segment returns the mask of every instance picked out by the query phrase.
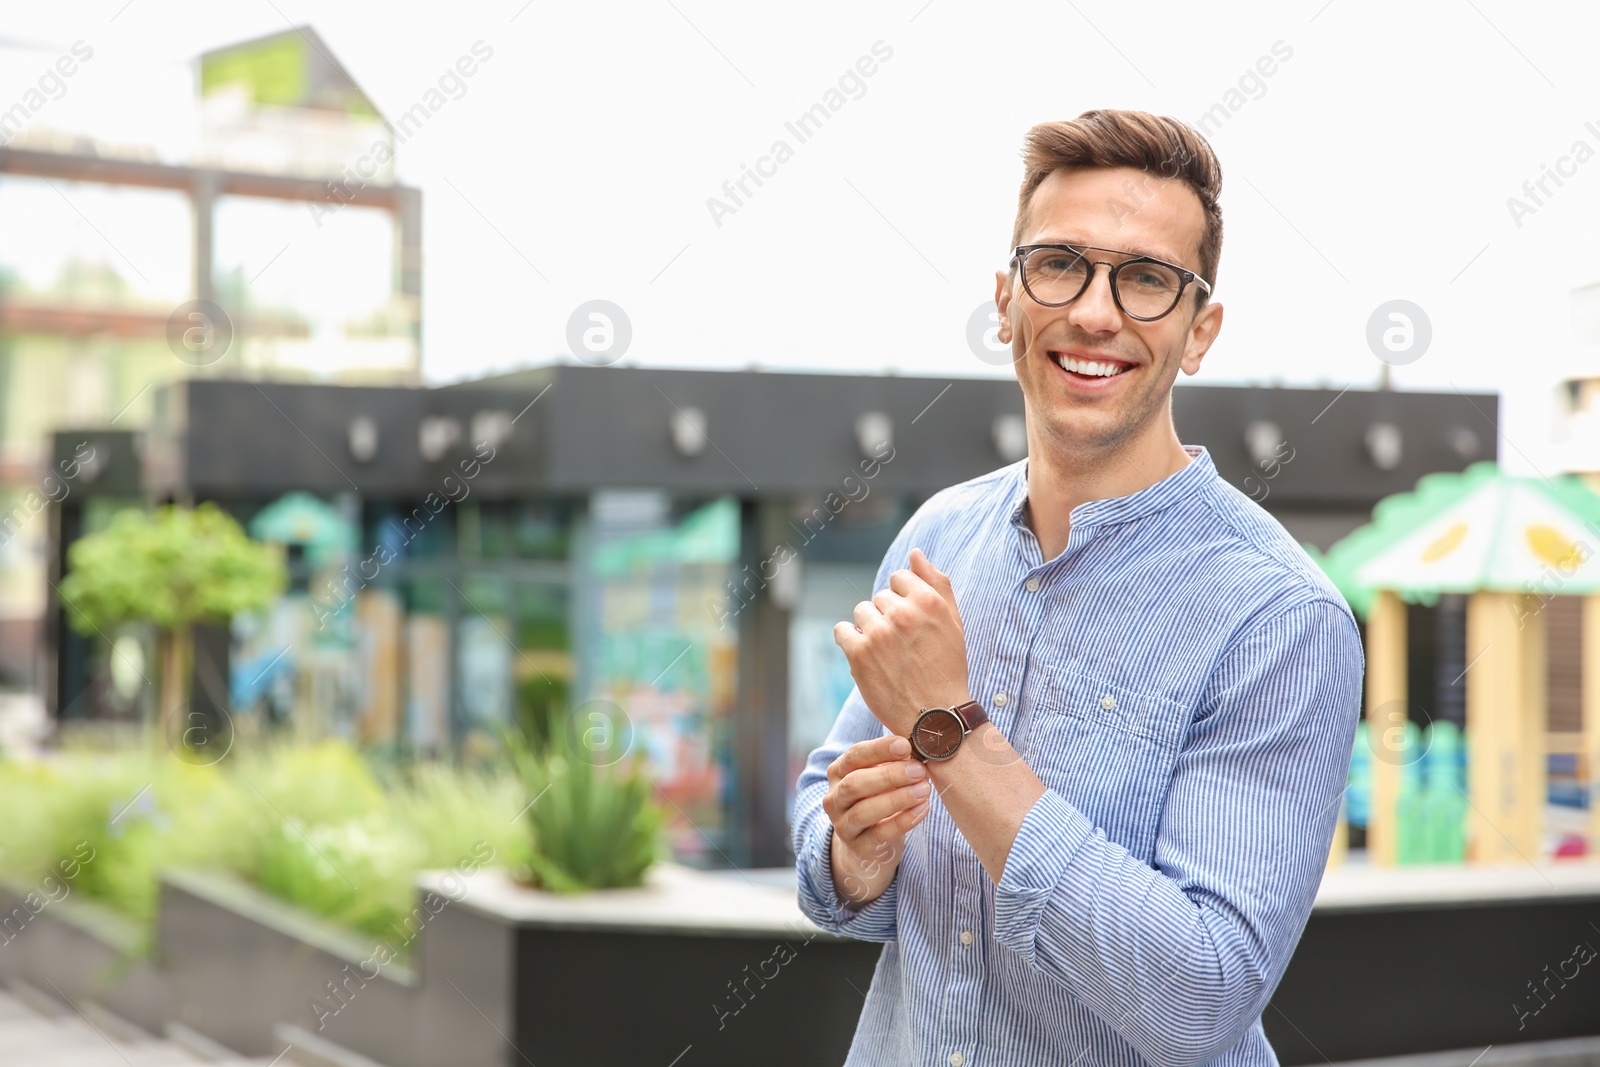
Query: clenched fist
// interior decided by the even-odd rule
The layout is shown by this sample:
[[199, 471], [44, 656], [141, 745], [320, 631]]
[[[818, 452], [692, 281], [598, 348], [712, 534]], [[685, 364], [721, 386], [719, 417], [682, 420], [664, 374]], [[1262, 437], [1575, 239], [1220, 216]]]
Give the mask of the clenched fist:
[[894, 570], [885, 589], [855, 606], [854, 621], [835, 624], [834, 637], [848, 659], [851, 673], [869, 709], [892, 733], [908, 736], [922, 708], [952, 707], [970, 700], [966, 643], [956, 599], [949, 577], [938, 570], [919, 548], [911, 549], [908, 569]]

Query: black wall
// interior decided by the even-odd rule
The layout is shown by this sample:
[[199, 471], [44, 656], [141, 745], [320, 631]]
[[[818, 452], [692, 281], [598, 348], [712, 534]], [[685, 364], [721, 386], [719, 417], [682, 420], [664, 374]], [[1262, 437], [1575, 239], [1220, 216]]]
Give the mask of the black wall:
[[1560, 968], [1581, 941], [1600, 951], [1600, 900], [1522, 900], [1482, 904], [1431, 904], [1426, 907], [1377, 911], [1326, 911], [1313, 913], [1284, 978], [1263, 1018], [1264, 1027], [1283, 1065], [1311, 1064], [1600, 1034], [1600, 958], [1589, 963], [1562, 987], [1554, 981], [1541, 1011], [1520, 1018], [1516, 1005], [1527, 1011], [1540, 1006], [1526, 987]]
[[[882, 946], [871, 942], [742, 935], [706, 936], [525, 928], [517, 932], [514, 1052], [508, 1051], [506, 1063], [624, 1065], [695, 1067], [815, 1067], [840, 1064], [845, 1060]], [[776, 954], [779, 940], [789, 946], [787, 955]], [[596, 1002], [595, 990], [605, 990], [604, 1000]]]

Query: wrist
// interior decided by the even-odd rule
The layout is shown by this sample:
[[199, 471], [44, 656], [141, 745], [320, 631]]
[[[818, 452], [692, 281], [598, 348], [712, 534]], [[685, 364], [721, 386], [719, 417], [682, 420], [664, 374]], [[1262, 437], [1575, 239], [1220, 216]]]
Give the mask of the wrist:
[[[924, 760], [924, 766], [928, 768], [930, 780], [941, 794], [949, 784], [970, 774], [973, 763], [993, 762], [984, 760], [986, 753], [994, 751], [996, 744], [1008, 744], [991, 721], [985, 721], [973, 729], [962, 741], [954, 756], [946, 760]], [[991, 737], [990, 732], [995, 732], [999, 736]]]
[[858, 911], [882, 896], [887, 887], [887, 881], [881, 878], [881, 864], [872, 860], [867, 861], [870, 872], [857, 866], [848, 849], [843, 848], [838, 833], [834, 828], [829, 843], [830, 860], [829, 867], [836, 897], [841, 907], [850, 912]]

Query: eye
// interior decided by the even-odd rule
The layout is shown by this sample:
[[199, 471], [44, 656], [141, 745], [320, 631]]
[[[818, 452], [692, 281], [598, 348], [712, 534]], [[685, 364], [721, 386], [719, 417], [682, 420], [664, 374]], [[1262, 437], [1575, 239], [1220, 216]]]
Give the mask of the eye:
[[1149, 290], [1162, 290], [1176, 287], [1178, 280], [1175, 274], [1170, 269], [1156, 263], [1134, 263], [1123, 272], [1119, 281]]

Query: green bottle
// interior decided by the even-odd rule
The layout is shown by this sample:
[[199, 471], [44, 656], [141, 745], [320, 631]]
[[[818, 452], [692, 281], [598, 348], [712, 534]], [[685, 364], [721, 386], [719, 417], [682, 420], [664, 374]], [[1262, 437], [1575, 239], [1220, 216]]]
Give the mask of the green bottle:
[[[1421, 758], [1402, 765], [1397, 809], [1396, 861], [1398, 865], [1428, 863], [1427, 800], [1424, 772], [1426, 757]], [[1408, 754], [1422, 752], [1423, 736], [1414, 722], [1406, 722], [1404, 729], [1404, 746], [1401, 751]]]
[[1465, 821], [1467, 806], [1465, 772], [1465, 742], [1460, 728], [1453, 722], [1446, 720], [1431, 725], [1428, 762], [1429, 826], [1429, 863], [1459, 863], [1463, 861], [1465, 849]]

